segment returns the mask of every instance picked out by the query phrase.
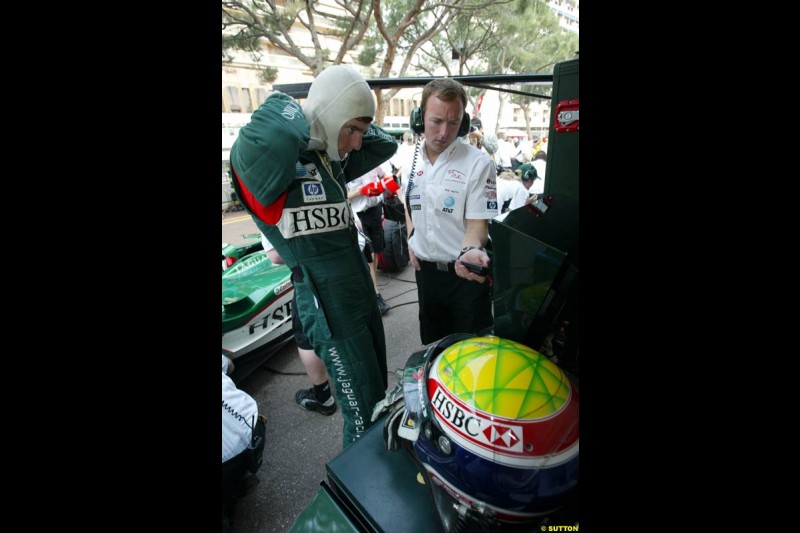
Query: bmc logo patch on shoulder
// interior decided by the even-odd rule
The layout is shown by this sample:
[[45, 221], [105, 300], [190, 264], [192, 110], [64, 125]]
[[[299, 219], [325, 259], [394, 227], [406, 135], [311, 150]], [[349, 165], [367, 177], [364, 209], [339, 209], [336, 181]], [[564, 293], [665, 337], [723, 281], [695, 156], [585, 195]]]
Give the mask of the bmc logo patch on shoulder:
[[319, 182], [305, 182], [302, 184], [303, 198], [305, 203], [313, 202], [326, 201], [326, 196], [322, 184]]

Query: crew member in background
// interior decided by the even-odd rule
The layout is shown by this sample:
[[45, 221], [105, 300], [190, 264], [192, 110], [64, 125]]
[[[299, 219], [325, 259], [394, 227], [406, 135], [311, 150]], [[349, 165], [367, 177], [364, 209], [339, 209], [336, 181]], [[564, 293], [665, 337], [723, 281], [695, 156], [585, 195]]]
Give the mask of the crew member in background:
[[[379, 307], [382, 315], [392, 308], [381, 296], [377, 281], [377, 260], [375, 254], [382, 253], [385, 247], [383, 228], [383, 199], [385, 194], [394, 194], [399, 188], [392, 176], [390, 165], [386, 163], [382, 166], [377, 167], [366, 174], [347, 183], [348, 195], [353, 210], [359, 218], [364, 234], [369, 238], [372, 251], [371, 260], [369, 264], [370, 272]], [[390, 188], [385, 188], [387, 183]]]
[[238, 389], [229, 376], [233, 371], [233, 362], [222, 354], [222, 511], [222, 525], [223, 533], [228, 531], [236, 499], [247, 490], [260, 482], [254, 473], [260, 468], [266, 434], [266, 418], [259, 414], [256, 402], [250, 395]]
[[[336, 410], [336, 404], [331, 390], [329, 377], [324, 362], [317, 356], [302, 329], [297, 308], [296, 290], [294, 291], [292, 305], [292, 322], [294, 339], [297, 346], [301, 361], [312, 384], [311, 388], [298, 390], [295, 395], [296, 402], [302, 409], [315, 411], [327, 416], [332, 415]], [[274, 264], [284, 264], [283, 260], [266, 237], [262, 231], [261, 236], [262, 245], [270, 260]]]

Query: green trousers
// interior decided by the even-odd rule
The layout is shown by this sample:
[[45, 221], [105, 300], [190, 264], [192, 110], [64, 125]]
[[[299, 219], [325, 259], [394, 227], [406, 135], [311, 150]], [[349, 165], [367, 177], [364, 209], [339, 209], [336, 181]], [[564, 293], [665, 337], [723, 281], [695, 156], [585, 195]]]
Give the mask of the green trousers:
[[325, 362], [344, 420], [343, 447], [346, 447], [360, 437], [371, 424], [370, 419], [374, 405], [384, 397], [388, 383], [385, 338], [382, 319], [364, 255], [349, 252], [330, 254], [299, 265], [293, 269], [293, 280], [297, 298], [297, 312], [305, 333], [318, 356]]

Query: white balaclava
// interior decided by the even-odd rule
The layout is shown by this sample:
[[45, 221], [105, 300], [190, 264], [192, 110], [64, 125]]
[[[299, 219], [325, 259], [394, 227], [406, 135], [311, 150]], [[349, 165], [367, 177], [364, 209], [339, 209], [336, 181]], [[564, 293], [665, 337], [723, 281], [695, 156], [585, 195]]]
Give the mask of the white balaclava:
[[375, 104], [369, 86], [357, 70], [347, 65], [332, 65], [320, 73], [311, 84], [303, 110], [305, 116], [310, 125], [310, 138], [309, 149], [325, 150], [332, 161], [339, 161], [338, 138], [342, 126], [351, 119], [362, 117], [375, 117]]

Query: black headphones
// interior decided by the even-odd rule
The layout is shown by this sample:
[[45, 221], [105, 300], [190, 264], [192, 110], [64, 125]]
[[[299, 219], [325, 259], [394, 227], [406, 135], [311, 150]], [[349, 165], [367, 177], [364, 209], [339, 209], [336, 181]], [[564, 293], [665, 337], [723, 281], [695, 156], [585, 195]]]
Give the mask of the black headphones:
[[[410, 127], [413, 132], [417, 134], [421, 134], [424, 133], [424, 111], [419, 107], [417, 107], [412, 110], [410, 117]], [[471, 122], [469, 114], [465, 111], [458, 132], [458, 137], [462, 137], [470, 132], [470, 126]]]

